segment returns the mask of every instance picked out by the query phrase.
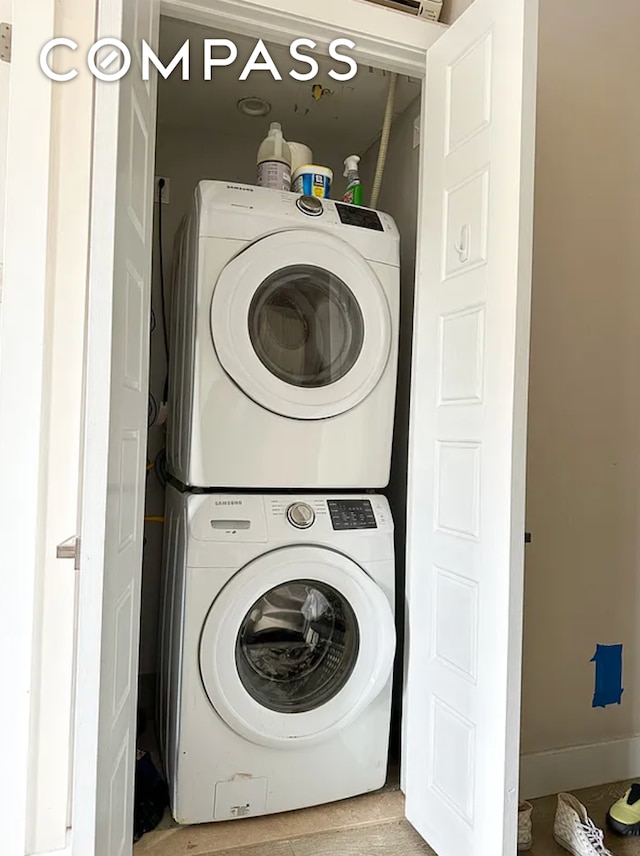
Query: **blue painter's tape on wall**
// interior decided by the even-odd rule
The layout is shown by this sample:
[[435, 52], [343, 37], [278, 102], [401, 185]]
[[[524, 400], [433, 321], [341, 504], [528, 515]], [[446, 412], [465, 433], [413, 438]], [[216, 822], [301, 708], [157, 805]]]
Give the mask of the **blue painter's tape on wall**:
[[623, 691], [622, 682], [622, 654], [623, 648], [622, 644], [610, 645], [603, 645], [597, 644], [595, 653], [590, 662], [595, 662], [595, 688], [591, 707], [604, 707], [614, 704], [620, 704]]

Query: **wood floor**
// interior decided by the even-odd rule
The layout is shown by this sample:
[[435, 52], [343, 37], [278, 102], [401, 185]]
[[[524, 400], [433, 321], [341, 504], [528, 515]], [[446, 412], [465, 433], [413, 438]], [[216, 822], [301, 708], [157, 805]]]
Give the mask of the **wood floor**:
[[[134, 848], [134, 856], [376, 856], [381, 853], [396, 856], [437, 856], [420, 838], [404, 818], [404, 799], [393, 781], [388, 787], [379, 792], [329, 805], [273, 816], [183, 828], [175, 827], [169, 816], [157, 830], [146, 835]], [[554, 795], [534, 801], [533, 824], [534, 844], [529, 856], [567, 856], [567, 852], [554, 843], [552, 834], [556, 800]], [[603, 829], [606, 810], [626, 789], [629, 783], [618, 783], [575, 792], [576, 796], [585, 804], [593, 821]], [[625, 839], [607, 835], [606, 842], [614, 856], [640, 856], [640, 839]]]
[[[553, 822], [557, 800], [554, 795], [533, 801], [534, 808], [533, 817], [533, 848], [529, 852], [530, 856], [567, 856], [567, 851], [555, 843], [552, 836]], [[574, 791], [575, 796], [585, 805], [591, 818], [597, 826], [604, 830], [606, 813], [610, 805], [624, 794], [631, 782], [622, 782], [581, 790]], [[628, 839], [605, 833], [605, 844], [615, 856], [640, 856], [640, 839], [632, 838]]]
[[[392, 853], [397, 856], [434, 856], [433, 852], [420, 838], [410, 825], [404, 821], [392, 821], [363, 829], [348, 829], [336, 832], [327, 832], [281, 841], [265, 843], [253, 846], [214, 851], [215, 856], [374, 856]], [[162, 853], [181, 854], [185, 851], [181, 850], [163, 850]], [[187, 853], [202, 853], [196, 846]]]
[[[158, 829], [144, 836], [134, 848], [134, 856], [226, 856], [231, 850], [235, 856], [280, 856], [281, 852], [289, 856], [303, 853], [307, 856], [315, 852], [331, 853], [321, 841], [324, 850], [310, 851], [301, 849], [317, 839], [350, 833], [354, 841], [367, 829], [378, 830], [390, 825], [404, 824], [404, 798], [398, 788], [396, 777], [392, 777], [388, 786], [378, 792], [326, 805], [275, 815], [187, 827], [177, 827], [168, 812]], [[353, 848], [346, 854], [359, 854]], [[413, 852], [430, 853], [428, 849]], [[384, 852], [373, 849], [371, 853]], [[409, 834], [415, 835], [409, 826]]]

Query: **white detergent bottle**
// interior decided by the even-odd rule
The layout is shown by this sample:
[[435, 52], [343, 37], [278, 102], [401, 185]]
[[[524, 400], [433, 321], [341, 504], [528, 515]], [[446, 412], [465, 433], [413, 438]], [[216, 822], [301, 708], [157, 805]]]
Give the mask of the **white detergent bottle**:
[[291, 155], [289, 147], [283, 136], [281, 125], [275, 122], [270, 125], [268, 135], [259, 148], [257, 160], [258, 165], [257, 182], [259, 186], [284, 191], [289, 191], [291, 187]]

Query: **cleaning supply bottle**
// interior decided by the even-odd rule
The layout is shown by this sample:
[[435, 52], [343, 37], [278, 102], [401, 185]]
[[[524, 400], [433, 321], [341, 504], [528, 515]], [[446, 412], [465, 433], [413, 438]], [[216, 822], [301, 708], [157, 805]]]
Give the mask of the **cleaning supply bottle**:
[[301, 166], [314, 163], [312, 150], [307, 145], [296, 142], [288, 141], [291, 157], [291, 170], [292, 176]]
[[291, 155], [289, 147], [283, 136], [281, 125], [275, 122], [271, 124], [267, 136], [259, 148], [257, 160], [258, 167], [257, 176], [258, 186], [285, 191], [289, 191], [291, 187]]
[[343, 197], [343, 202], [358, 205], [362, 205], [363, 196], [362, 187], [359, 175], [358, 166], [360, 159], [359, 155], [351, 155], [345, 159], [344, 163], [345, 167], [344, 175], [347, 179], [347, 186], [346, 191]]

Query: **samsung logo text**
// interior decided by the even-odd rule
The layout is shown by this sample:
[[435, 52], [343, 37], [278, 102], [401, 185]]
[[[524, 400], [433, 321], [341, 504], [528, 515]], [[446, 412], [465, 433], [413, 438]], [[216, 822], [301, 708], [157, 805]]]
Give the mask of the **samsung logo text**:
[[[130, 71], [132, 63], [131, 50], [121, 41], [114, 38], [103, 38], [92, 45], [86, 58], [87, 67], [93, 76], [102, 81], [108, 82], [120, 80]], [[43, 72], [49, 79], [58, 82], [67, 82], [78, 76], [79, 72], [72, 62], [64, 69], [66, 59], [63, 49], [77, 52], [79, 45], [69, 38], [55, 38], [46, 43], [40, 53], [40, 65]], [[166, 81], [179, 67], [183, 81], [189, 81], [191, 70], [191, 45], [188, 39], [166, 66], [144, 39], [141, 43], [141, 70], [143, 80], [149, 81], [152, 66]], [[235, 64], [238, 58], [238, 48], [232, 40], [223, 39], [205, 39], [203, 43], [204, 81], [212, 81], [214, 69]], [[292, 60], [307, 67], [304, 71], [294, 68], [283, 72], [296, 80], [302, 82], [313, 81], [319, 74], [319, 65], [315, 58], [302, 52], [303, 48], [312, 51], [318, 46], [312, 39], [298, 38], [289, 45], [289, 52]], [[357, 74], [358, 68], [356, 61], [340, 49], [354, 50], [355, 42], [345, 38], [337, 38], [329, 44], [329, 54], [338, 68], [329, 69], [328, 75], [337, 81], [348, 81]], [[239, 72], [239, 81], [246, 81], [253, 72], [269, 72], [276, 81], [282, 81], [283, 70], [279, 69], [263, 41], [258, 40], [249, 58]], [[52, 67], [54, 58], [56, 70]]]

